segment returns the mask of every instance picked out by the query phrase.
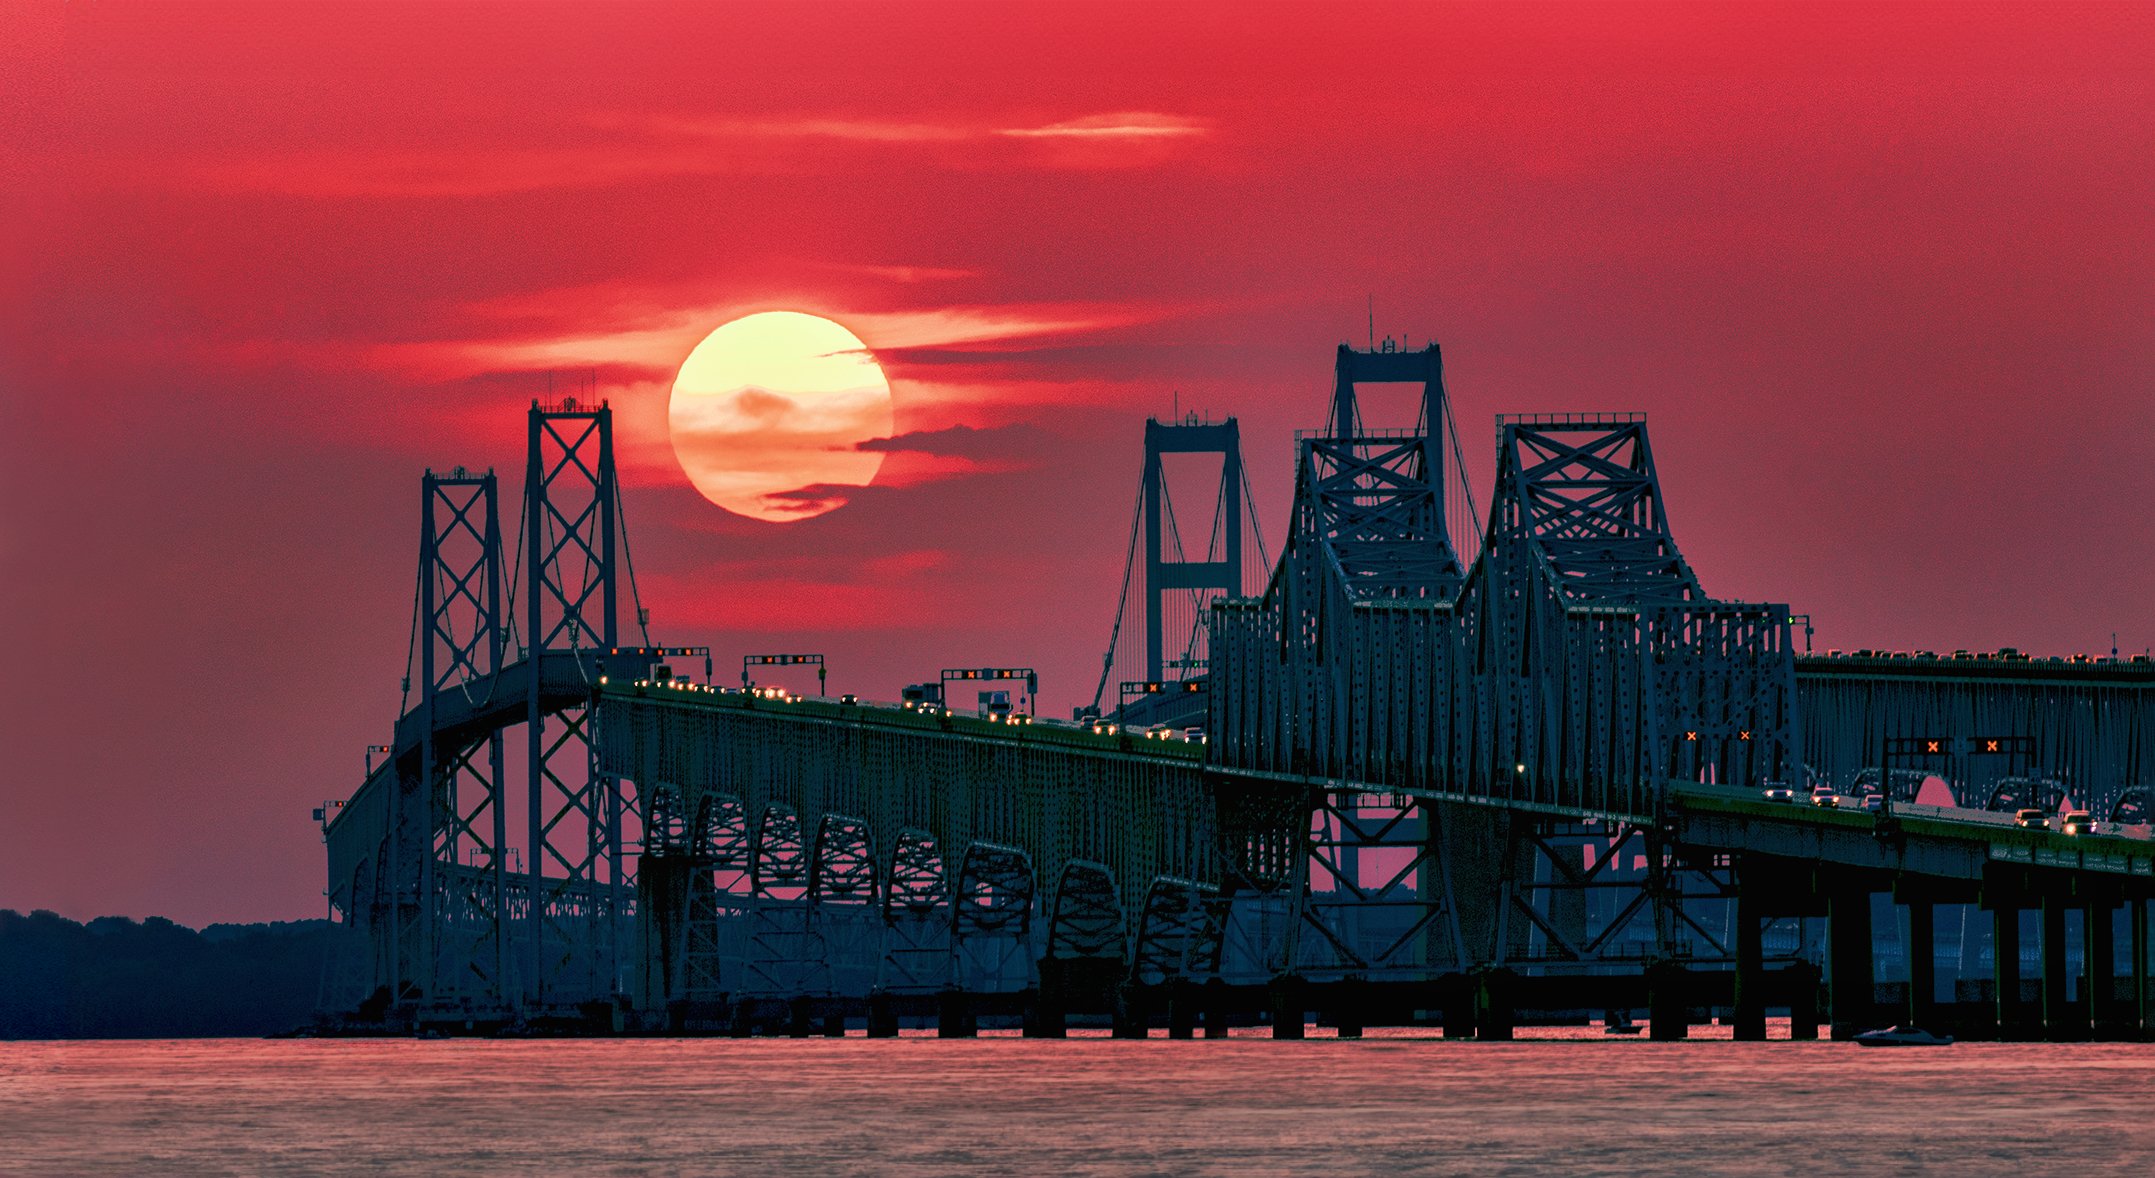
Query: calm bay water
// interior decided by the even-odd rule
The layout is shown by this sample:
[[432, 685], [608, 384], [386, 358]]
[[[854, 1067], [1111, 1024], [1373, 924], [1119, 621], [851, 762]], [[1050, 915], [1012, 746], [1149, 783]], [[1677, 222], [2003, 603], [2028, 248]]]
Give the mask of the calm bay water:
[[1639, 1042], [1573, 1034], [1573, 1038], [1486, 1045], [1406, 1035], [1283, 1043], [1255, 1037], [1224, 1041], [800, 1040], [0, 1042], [0, 1174], [653, 1173], [1012, 1174], [1791, 1173], [2148, 1173], [2155, 1164], [2155, 1045], [1964, 1044], [1945, 1049], [1868, 1050], [1832, 1043]]

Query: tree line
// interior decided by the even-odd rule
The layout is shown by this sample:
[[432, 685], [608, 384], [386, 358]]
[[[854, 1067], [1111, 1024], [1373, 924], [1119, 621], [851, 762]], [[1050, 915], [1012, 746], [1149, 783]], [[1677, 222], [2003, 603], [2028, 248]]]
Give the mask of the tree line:
[[198, 931], [161, 918], [102, 917], [81, 924], [48, 911], [0, 910], [0, 1039], [255, 1036], [289, 1031], [312, 1022], [334, 926], [325, 921], [211, 925]]

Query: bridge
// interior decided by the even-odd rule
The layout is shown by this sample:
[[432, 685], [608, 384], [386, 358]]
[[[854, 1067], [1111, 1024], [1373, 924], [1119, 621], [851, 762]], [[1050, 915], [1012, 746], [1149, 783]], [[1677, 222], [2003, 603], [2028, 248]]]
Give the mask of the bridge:
[[[2040, 660], [2003, 652], [1799, 654], [1790, 607], [1712, 597], [1675, 542], [1643, 417], [1625, 414], [1499, 417], [1497, 480], [1485, 515], [1466, 488], [1438, 350], [1338, 349], [1326, 427], [1296, 436], [1292, 523], [1275, 562], [1255, 533], [1234, 422], [1150, 423], [1122, 598], [1094, 707], [1069, 720], [714, 685], [708, 650], [654, 644], [642, 628], [603, 405], [532, 405], [517, 556], [505, 560], [493, 473], [426, 474], [410, 676], [393, 741], [349, 800], [325, 814], [331, 908], [349, 935], [324, 1000], [345, 1028], [895, 1034], [907, 1023], [961, 1036], [1000, 1021], [1045, 1036], [1090, 1020], [1122, 1034], [1221, 1035], [1240, 1025], [1298, 1037], [1312, 1020], [1350, 1036], [1375, 1023], [1441, 1024], [1447, 1034], [1508, 1037], [1518, 1021], [1645, 1014], [1658, 1038], [1716, 1016], [1753, 1039], [1783, 1010], [1796, 1036], [1911, 1020], [1976, 1035], [2131, 1038], [2149, 1031], [2149, 899], [2155, 880], [2147, 785], [2155, 774], [2155, 666], [2144, 659]], [[1167, 453], [1215, 454], [1221, 469], [1210, 537], [1193, 560], [1159, 471]], [[1372, 382], [1418, 389], [1412, 428], [1370, 428], [1359, 395]]]

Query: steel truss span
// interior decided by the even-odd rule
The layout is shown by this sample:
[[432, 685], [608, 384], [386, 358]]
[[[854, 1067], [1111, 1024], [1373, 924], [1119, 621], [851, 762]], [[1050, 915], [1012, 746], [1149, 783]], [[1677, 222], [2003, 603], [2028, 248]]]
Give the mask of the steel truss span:
[[[1260, 595], [1221, 597], [1203, 612], [1205, 664], [1174, 705], [1202, 717], [1208, 741], [1034, 718], [1026, 724], [842, 700], [775, 698], [685, 682], [667, 663], [706, 650], [623, 645], [618, 613], [634, 600], [606, 406], [532, 406], [517, 555], [506, 554], [493, 474], [426, 474], [410, 673], [392, 750], [326, 828], [332, 909], [348, 934], [323, 1003], [349, 1025], [821, 1033], [893, 1034], [908, 1018], [960, 1036], [999, 1016], [1056, 1036], [1071, 1016], [1184, 1035], [1262, 1020], [1291, 1038], [1314, 1016], [1355, 1034], [1366, 1020], [1440, 1021], [1448, 1032], [1505, 1037], [1520, 1009], [1649, 1013], [1656, 1034], [1677, 1034], [1700, 1002], [1725, 1005], [1743, 1037], [1762, 1036], [1767, 1002], [1815, 1025], [1826, 958], [1836, 1027], [1877, 1015], [1867, 933], [1871, 895], [1889, 890], [1924, 930], [1939, 904], [2041, 909], [2049, 945], [2079, 912], [2094, 996], [2066, 1003], [2063, 950], [2045, 949], [2043, 1027], [2125, 1026], [2127, 982], [2146, 1011], [2155, 762], [2155, 667], [2142, 660], [1796, 655], [1789, 607], [1712, 597], [1677, 544], [1644, 419], [1628, 414], [1499, 417], [1496, 486], [1484, 514], [1463, 485], [1438, 348], [1416, 351], [1339, 349], [1327, 429], [1297, 437], [1292, 529]], [[1219, 453], [1225, 559], [1170, 560], [1157, 533], [1146, 548], [1148, 683], [1168, 676], [1158, 594], [1239, 586], [1240, 436], [1231, 424], [1151, 426], [1139, 519], [1160, 520], [1160, 454]], [[1417, 387], [1413, 429], [1370, 429], [1358, 397], [1371, 382]], [[2071, 835], [1980, 811], [2095, 810]], [[1875, 807], [1775, 804], [1780, 788], [1879, 796]], [[2028, 1020], [2018, 987], [2000, 981], [1993, 1030]], [[2019, 937], [2017, 917], [1998, 917], [1996, 945]]]

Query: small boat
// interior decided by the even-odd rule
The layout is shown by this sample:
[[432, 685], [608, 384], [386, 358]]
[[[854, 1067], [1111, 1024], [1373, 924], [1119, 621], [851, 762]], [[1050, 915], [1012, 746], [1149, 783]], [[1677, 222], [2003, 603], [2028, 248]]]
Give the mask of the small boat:
[[1641, 1032], [1642, 1026], [1631, 1019], [1629, 1013], [1624, 1011], [1610, 1011], [1604, 1018], [1604, 1034], [1609, 1035], [1634, 1035]]
[[1889, 1046], [1945, 1046], [1954, 1043], [1951, 1035], [1939, 1035], [1916, 1027], [1896, 1025], [1888, 1028], [1863, 1032], [1854, 1036], [1854, 1042], [1862, 1046], [1872, 1047]]

